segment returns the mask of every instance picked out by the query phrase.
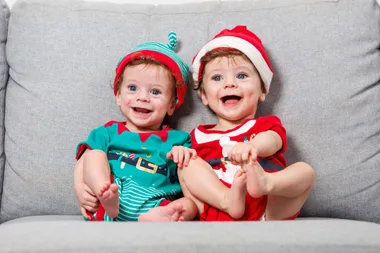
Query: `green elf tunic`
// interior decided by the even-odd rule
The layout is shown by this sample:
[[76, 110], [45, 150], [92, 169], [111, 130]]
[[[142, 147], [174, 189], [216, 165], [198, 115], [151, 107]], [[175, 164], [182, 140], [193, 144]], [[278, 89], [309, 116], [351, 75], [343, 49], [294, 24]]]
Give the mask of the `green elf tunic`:
[[125, 122], [119, 122], [111, 121], [104, 125], [91, 131], [87, 140], [78, 144], [76, 158], [79, 159], [86, 149], [101, 150], [107, 154], [113, 180], [118, 187], [120, 202], [119, 211], [119, 215], [113, 219], [107, 215], [101, 207], [98, 209], [97, 213], [93, 214], [91, 220], [118, 221], [137, 221], [139, 215], [148, 211], [152, 208], [159, 206], [163, 200], [173, 200], [182, 196], [181, 188], [178, 180], [176, 163], [166, 157], [167, 153], [175, 146], [180, 146], [191, 147], [191, 139], [189, 134], [185, 132], [172, 129], [168, 127], [156, 132], [144, 133], [130, 132], [127, 128]]

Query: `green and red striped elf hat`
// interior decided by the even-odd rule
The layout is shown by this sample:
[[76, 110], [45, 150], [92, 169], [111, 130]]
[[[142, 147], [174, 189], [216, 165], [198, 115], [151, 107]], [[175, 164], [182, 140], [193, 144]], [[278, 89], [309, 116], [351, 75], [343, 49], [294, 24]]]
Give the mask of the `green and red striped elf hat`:
[[117, 82], [124, 70], [126, 66], [130, 61], [138, 59], [142, 57], [150, 57], [160, 62], [168, 67], [171, 71], [176, 81], [177, 86], [176, 89], [177, 100], [176, 109], [183, 103], [189, 83], [189, 77], [190, 73], [188, 67], [182, 60], [175, 51], [174, 51], [177, 45], [177, 37], [175, 32], [171, 32], [168, 34], [169, 44], [164, 44], [156, 42], [147, 42], [140, 44], [128, 52], [128, 54], [120, 59], [116, 68], [116, 75], [114, 81], [114, 94], [117, 95]]

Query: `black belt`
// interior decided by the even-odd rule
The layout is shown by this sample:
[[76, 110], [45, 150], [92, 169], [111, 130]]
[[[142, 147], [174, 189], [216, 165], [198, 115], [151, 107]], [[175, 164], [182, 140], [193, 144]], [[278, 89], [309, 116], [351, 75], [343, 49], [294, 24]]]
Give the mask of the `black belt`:
[[[275, 163], [269, 160], [264, 159], [260, 157], [258, 157], [258, 161], [261, 166], [267, 171], [279, 171], [284, 169], [282, 166]], [[228, 157], [224, 157], [224, 158], [213, 159], [205, 161], [208, 163], [213, 167], [218, 165], [223, 164], [231, 163], [230, 159]]]
[[[137, 169], [150, 173], [154, 174], [157, 173], [162, 175], [166, 177], [168, 176], [168, 168], [167, 164], [159, 165], [154, 164], [147, 160], [141, 157], [137, 158], [132, 158], [121, 155], [114, 153], [108, 153], [107, 156], [108, 160], [119, 160], [129, 165], [135, 166]], [[176, 173], [174, 175], [175, 170], [169, 177], [170, 182], [173, 183], [178, 182], [178, 177]]]

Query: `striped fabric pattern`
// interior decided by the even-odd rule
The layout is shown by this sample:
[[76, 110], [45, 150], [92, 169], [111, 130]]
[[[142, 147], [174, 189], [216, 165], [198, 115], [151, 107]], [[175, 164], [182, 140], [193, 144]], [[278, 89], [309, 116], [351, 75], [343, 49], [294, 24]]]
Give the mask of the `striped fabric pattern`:
[[114, 181], [116, 185], [117, 184], [119, 191], [120, 206], [119, 207], [119, 215], [113, 219], [106, 214], [105, 213], [104, 221], [137, 221], [140, 214], [145, 213], [151, 209], [160, 205], [161, 202], [166, 199], [169, 200], [175, 200], [179, 193], [173, 191], [172, 193], [166, 193], [153, 187], [147, 188], [138, 184], [130, 178], [126, 178], [122, 179], [116, 177]]

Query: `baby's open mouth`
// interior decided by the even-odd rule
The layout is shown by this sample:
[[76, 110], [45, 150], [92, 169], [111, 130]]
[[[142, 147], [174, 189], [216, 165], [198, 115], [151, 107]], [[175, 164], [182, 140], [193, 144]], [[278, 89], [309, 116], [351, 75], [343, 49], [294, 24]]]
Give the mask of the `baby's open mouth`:
[[239, 101], [240, 101], [241, 97], [240, 96], [232, 95], [227, 95], [229, 96], [225, 96], [221, 98], [221, 101], [224, 103], [235, 103]]
[[151, 111], [151, 110], [144, 108], [137, 107], [133, 107], [133, 110], [140, 113], [150, 113]]

